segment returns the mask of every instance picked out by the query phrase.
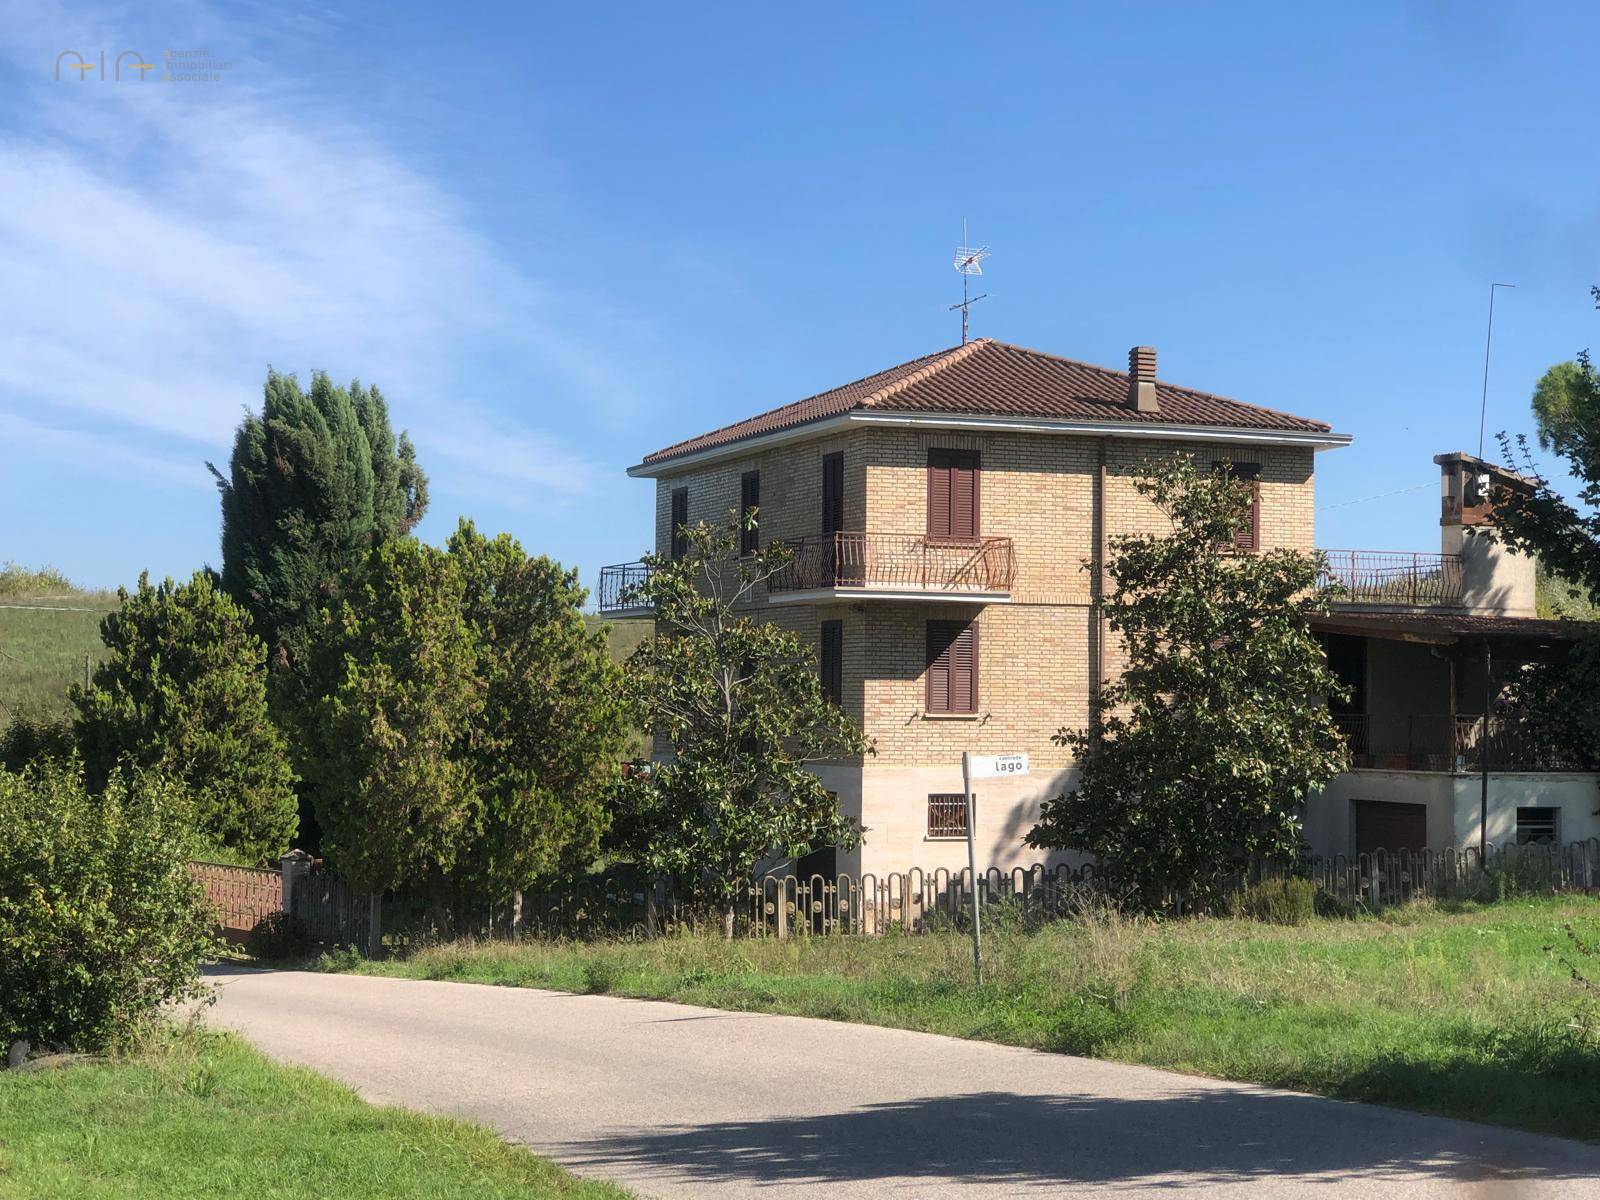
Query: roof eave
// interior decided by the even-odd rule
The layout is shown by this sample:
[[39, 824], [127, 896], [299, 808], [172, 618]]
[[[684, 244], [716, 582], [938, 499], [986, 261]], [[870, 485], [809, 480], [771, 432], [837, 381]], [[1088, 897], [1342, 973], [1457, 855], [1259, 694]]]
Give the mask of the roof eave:
[[1325, 431], [1274, 429], [1153, 422], [1132, 422], [934, 413], [859, 408], [784, 429], [745, 437], [715, 446], [678, 454], [653, 462], [642, 462], [628, 468], [626, 473], [633, 478], [654, 478], [767, 449], [788, 442], [823, 436], [852, 425], [891, 426], [997, 432], [1023, 432], [1078, 436], [1308, 447], [1317, 451], [1349, 446], [1353, 435]]

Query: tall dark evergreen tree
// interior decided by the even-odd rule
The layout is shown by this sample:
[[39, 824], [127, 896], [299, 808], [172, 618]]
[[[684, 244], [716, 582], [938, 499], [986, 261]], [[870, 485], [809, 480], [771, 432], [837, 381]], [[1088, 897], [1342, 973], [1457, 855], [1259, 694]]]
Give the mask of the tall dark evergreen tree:
[[407, 435], [394, 436], [384, 398], [376, 387], [337, 387], [324, 372], [314, 372], [309, 390], [302, 390], [296, 377], [269, 370], [261, 415], [248, 414], [237, 431], [228, 477], [212, 467], [222, 498], [222, 584], [252, 615], [276, 673], [303, 659], [306, 625], [334, 594], [340, 572], [361, 559], [370, 547], [409, 531], [421, 518], [427, 506], [427, 482]]

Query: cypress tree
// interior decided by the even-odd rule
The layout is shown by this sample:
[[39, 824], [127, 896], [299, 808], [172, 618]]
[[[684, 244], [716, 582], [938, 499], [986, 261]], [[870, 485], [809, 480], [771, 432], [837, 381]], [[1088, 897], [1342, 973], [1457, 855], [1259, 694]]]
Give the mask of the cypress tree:
[[303, 390], [295, 377], [268, 369], [262, 414], [247, 414], [237, 430], [228, 477], [211, 467], [222, 495], [222, 587], [250, 613], [268, 648], [273, 673], [292, 672], [303, 658], [307, 626], [336, 593], [340, 573], [360, 560], [370, 547], [409, 532], [426, 512], [427, 481], [407, 435], [394, 436], [384, 398], [376, 387], [337, 387], [323, 371], [313, 372], [310, 389]]

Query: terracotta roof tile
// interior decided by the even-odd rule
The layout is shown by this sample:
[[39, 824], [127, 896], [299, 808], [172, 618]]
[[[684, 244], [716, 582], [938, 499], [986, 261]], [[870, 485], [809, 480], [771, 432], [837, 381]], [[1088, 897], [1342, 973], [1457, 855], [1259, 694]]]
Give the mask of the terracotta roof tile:
[[863, 408], [897, 411], [1219, 427], [1317, 433], [1330, 432], [1330, 425], [1157, 380], [1158, 412], [1139, 412], [1128, 405], [1128, 374], [984, 338], [963, 346], [946, 349], [664, 448], [644, 458], [646, 465]]

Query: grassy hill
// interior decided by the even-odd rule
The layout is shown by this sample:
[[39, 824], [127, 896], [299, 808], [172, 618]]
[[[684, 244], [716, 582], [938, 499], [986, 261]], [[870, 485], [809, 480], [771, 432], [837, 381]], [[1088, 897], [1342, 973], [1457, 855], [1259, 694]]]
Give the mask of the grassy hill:
[[30, 570], [9, 562], [0, 568], [0, 726], [20, 712], [41, 717], [66, 713], [66, 694], [69, 683], [83, 680], [85, 657], [97, 664], [104, 651], [98, 633], [100, 618], [118, 605], [115, 592], [88, 591], [77, 587], [52, 569]]
[[[83, 680], [85, 656], [95, 665], [105, 653], [99, 637], [99, 623], [104, 613], [117, 607], [117, 593], [81, 589], [50, 567], [34, 571], [9, 562], [0, 567], [0, 727], [16, 715], [50, 716], [66, 714], [68, 684]], [[624, 661], [653, 628], [649, 620], [612, 621], [608, 646], [614, 661]], [[648, 754], [648, 746], [641, 737], [635, 750]], [[602, 623], [599, 617], [585, 616], [591, 627]]]

